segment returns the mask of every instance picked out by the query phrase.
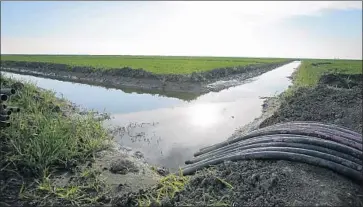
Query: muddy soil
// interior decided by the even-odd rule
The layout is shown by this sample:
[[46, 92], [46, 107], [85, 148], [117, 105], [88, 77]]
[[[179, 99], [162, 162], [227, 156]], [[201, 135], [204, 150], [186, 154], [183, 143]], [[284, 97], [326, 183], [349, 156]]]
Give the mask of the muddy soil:
[[[220, 206], [224, 205], [231, 206], [363, 206], [363, 189], [358, 185], [353, 183], [348, 179], [337, 174], [330, 170], [301, 163], [285, 161], [281, 160], [277, 161], [252, 161], [227, 162], [203, 170], [194, 175], [186, 186], [184, 190], [176, 194], [175, 198], [162, 200], [161, 206]], [[114, 206], [137, 206], [136, 199], [145, 192], [140, 190], [138, 193], [131, 193], [125, 194], [115, 199], [113, 203]]]
[[[349, 180], [336, 174], [329, 170], [305, 164], [285, 161], [242, 161], [240, 162], [228, 162], [218, 165], [212, 170], [206, 170], [193, 178], [185, 190], [169, 202], [170, 203], [177, 206], [189, 204], [198, 205], [208, 205], [220, 203], [225, 203], [232, 206], [320, 206], [362, 206], [363, 196], [362, 190], [359, 186], [354, 184]], [[227, 182], [227, 184], [221, 181]]]
[[[328, 169], [306, 164], [281, 160], [276, 161], [258, 160], [246, 160], [248, 161], [228, 162], [204, 169], [192, 176], [185, 189], [172, 198], [163, 200], [162, 205], [181, 206], [192, 205], [196, 206], [207, 205], [252, 206], [363, 206], [363, 187], [359, 184]], [[331, 123], [347, 127], [358, 132], [362, 132], [362, 75], [344, 75], [328, 74], [321, 78], [317, 87], [313, 88], [298, 88], [292, 96], [281, 95], [279, 99], [269, 97], [264, 104], [264, 115], [253, 122], [237, 131], [231, 138], [255, 129], [277, 123], [289, 121], [317, 121], [325, 123]], [[135, 200], [144, 191], [137, 193], [126, 194], [117, 198], [113, 204], [117, 206], [137, 204]]]
[[1, 70], [11, 72], [28, 75], [33, 75], [50, 78], [90, 84], [93, 85], [103, 85], [109, 87], [117, 88], [124, 87], [130, 89], [137, 89], [167, 92], [174, 92], [194, 94], [203, 94], [212, 91], [220, 91], [232, 85], [220, 85], [213, 87], [211, 83], [222, 80], [238, 79], [239, 82], [256, 76], [291, 62], [292, 60], [283, 62], [236, 67], [220, 68], [205, 72], [195, 72], [191, 74], [154, 74], [143, 69], [120, 68], [118, 69], [97, 69], [89, 67], [82, 67], [70, 66], [62, 64], [43, 63], [37, 62], [7, 61], [1, 61]]
[[[108, 195], [111, 200], [115, 195], [122, 194], [132, 192], [137, 192], [141, 189], [147, 188], [152, 186], [156, 184], [161, 177], [156, 171], [152, 170], [152, 166], [147, 163], [142, 155], [140, 157], [140, 152], [135, 151], [125, 148], [112, 141], [110, 149], [100, 152], [92, 163], [91, 169], [98, 171], [101, 171], [100, 175], [104, 180], [106, 184], [110, 187], [110, 191]], [[65, 179], [61, 177], [60, 180], [62, 180]]]
[[362, 132], [362, 75], [339, 75], [329, 74], [321, 78], [317, 87], [313, 88], [298, 88], [291, 96], [287, 97], [281, 101], [281, 107], [272, 116], [261, 123], [260, 128], [282, 122], [293, 121], [315, 121], [339, 125], [346, 127], [357, 132]]

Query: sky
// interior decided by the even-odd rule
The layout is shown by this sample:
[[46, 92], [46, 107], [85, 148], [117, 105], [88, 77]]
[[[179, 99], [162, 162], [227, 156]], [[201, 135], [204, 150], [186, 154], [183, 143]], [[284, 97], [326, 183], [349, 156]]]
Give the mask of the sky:
[[187, 1], [98, 1], [31, 1], [27, 2], [15, 1], [1, 1], [1, 54], [81, 54], [104, 55], [160, 55], [183, 56], [211, 56], [317, 58], [362, 59], [362, 1], [350, 1], [281, 1], [275, 2], [249, 1]]

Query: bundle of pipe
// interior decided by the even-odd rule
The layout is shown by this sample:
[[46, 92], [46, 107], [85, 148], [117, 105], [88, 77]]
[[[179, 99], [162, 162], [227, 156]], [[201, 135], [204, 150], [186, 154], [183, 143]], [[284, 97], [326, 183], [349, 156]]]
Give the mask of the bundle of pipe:
[[316, 122], [302, 122], [290, 122], [277, 124], [256, 130], [236, 138], [207, 147], [201, 149], [194, 154], [194, 158], [185, 162], [186, 166], [182, 169], [184, 175], [192, 174], [205, 167], [218, 164], [227, 161], [234, 161], [252, 159], [278, 159], [301, 162], [327, 168], [360, 182], [363, 182], [362, 167], [363, 154], [362, 151], [362, 135], [343, 127], [335, 125]]
[[16, 93], [16, 90], [13, 88], [1, 88], [0, 91], [0, 128], [7, 127], [11, 126], [10, 125], [10, 123], [8, 122], [10, 119], [10, 115], [14, 112], [18, 112], [21, 110], [17, 107], [11, 107], [7, 106], [4, 102], [6, 102], [9, 98], [12, 95]]

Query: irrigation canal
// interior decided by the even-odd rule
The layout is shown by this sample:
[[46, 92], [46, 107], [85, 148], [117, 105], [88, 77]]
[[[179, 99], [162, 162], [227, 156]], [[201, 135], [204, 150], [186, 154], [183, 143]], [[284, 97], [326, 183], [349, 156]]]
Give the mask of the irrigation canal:
[[261, 115], [263, 100], [259, 97], [268, 97], [280, 94], [290, 86], [292, 81], [288, 78], [299, 65], [300, 61], [295, 61], [251, 79], [245, 81], [238, 86], [229, 88], [218, 92], [211, 92], [197, 97], [193, 100], [184, 100], [180, 98], [173, 98], [156, 94], [138, 93], [116, 89], [109, 89], [102, 87], [23, 75], [1, 72], [6, 76], [10, 76], [16, 79], [31, 81], [41, 88], [53, 90], [59, 97], [63, 96], [74, 103], [84, 108], [111, 113], [111, 119], [104, 122], [105, 126], [125, 126], [128, 132], [115, 138], [121, 145], [143, 153], [147, 161], [154, 164], [172, 168], [176, 168], [190, 158], [195, 151], [201, 147], [217, 143], [225, 140], [238, 128], [252, 121]]

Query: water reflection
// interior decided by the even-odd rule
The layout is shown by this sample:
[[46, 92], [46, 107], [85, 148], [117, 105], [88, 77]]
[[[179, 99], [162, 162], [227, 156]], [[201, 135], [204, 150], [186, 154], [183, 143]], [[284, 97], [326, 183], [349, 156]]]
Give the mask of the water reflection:
[[[106, 125], [117, 126], [125, 126], [131, 121], [137, 123], [146, 123], [152, 121], [159, 123], [154, 126], [129, 128], [130, 132], [125, 135], [116, 137], [121, 144], [143, 152], [148, 161], [155, 164], [160, 164], [169, 167], [177, 168], [184, 162], [177, 162], [171, 161], [176, 159], [185, 160], [191, 158], [192, 153], [199, 147], [204, 146], [224, 140], [238, 127], [248, 123], [261, 114], [262, 106], [262, 100], [258, 98], [248, 98], [233, 102], [225, 102], [198, 104], [153, 110], [144, 112], [140, 112], [125, 114], [116, 114], [112, 116], [112, 119], [105, 122]], [[142, 137], [137, 141], [128, 135], [142, 134]], [[171, 157], [171, 154], [178, 154], [178, 158], [169, 160], [164, 157]], [[180, 150], [182, 147], [183, 151], [179, 152], [174, 150]], [[146, 144], [143, 139], [148, 139]]]
[[29, 81], [34, 83], [39, 87], [55, 91], [58, 97], [64, 96], [69, 100], [84, 108], [97, 110], [98, 111], [105, 111], [111, 113], [126, 113], [151, 110], [159, 108], [171, 107], [180, 104], [184, 104], [186, 101], [176, 98], [172, 98], [155, 94], [142, 94], [128, 91], [128, 93], [118, 89], [109, 89], [102, 87], [78, 83], [68, 82], [51, 79], [30, 76], [10, 73], [5, 72], [1, 72], [1, 74], [7, 76], [15, 78], [15, 79]]
[[217, 124], [219, 119], [221, 118], [221, 111], [219, 107], [218, 109], [218, 106], [210, 104], [194, 104], [196, 105], [189, 106], [187, 110], [186, 111], [188, 122], [192, 125], [196, 127], [212, 127], [212, 126]]
[[202, 147], [226, 140], [237, 128], [249, 123], [254, 119], [261, 115], [263, 99], [258, 98], [262, 96], [266, 97], [273, 96], [282, 92], [287, 89], [291, 82], [289, 78], [295, 68], [299, 66], [300, 62], [294, 62], [254, 78], [243, 85], [223, 90], [219, 92], [212, 92], [201, 96], [187, 104], [172, 107], [140, 112], [124, 114], [114, 114], [112, 119], [104, 123], [113, 126], [119, 126], [126, 125], [130, 121], [138, 123], [151, 122], [157, 122], [160, 124], [153, 126], [140, 128], [136, 127], [129, 130], [140, 133], [143, 132], [143, 137], [150, 137], [146, 145], [144, 142], [133, 142], [128, 135], [124, 136], [117, 136], [118, 140], [122, 145], [131, 147], [144, 153], [147, 160], [152, 163], [176, 169], [183, 164], [185, 160], [190, 159], [195, 151]]

